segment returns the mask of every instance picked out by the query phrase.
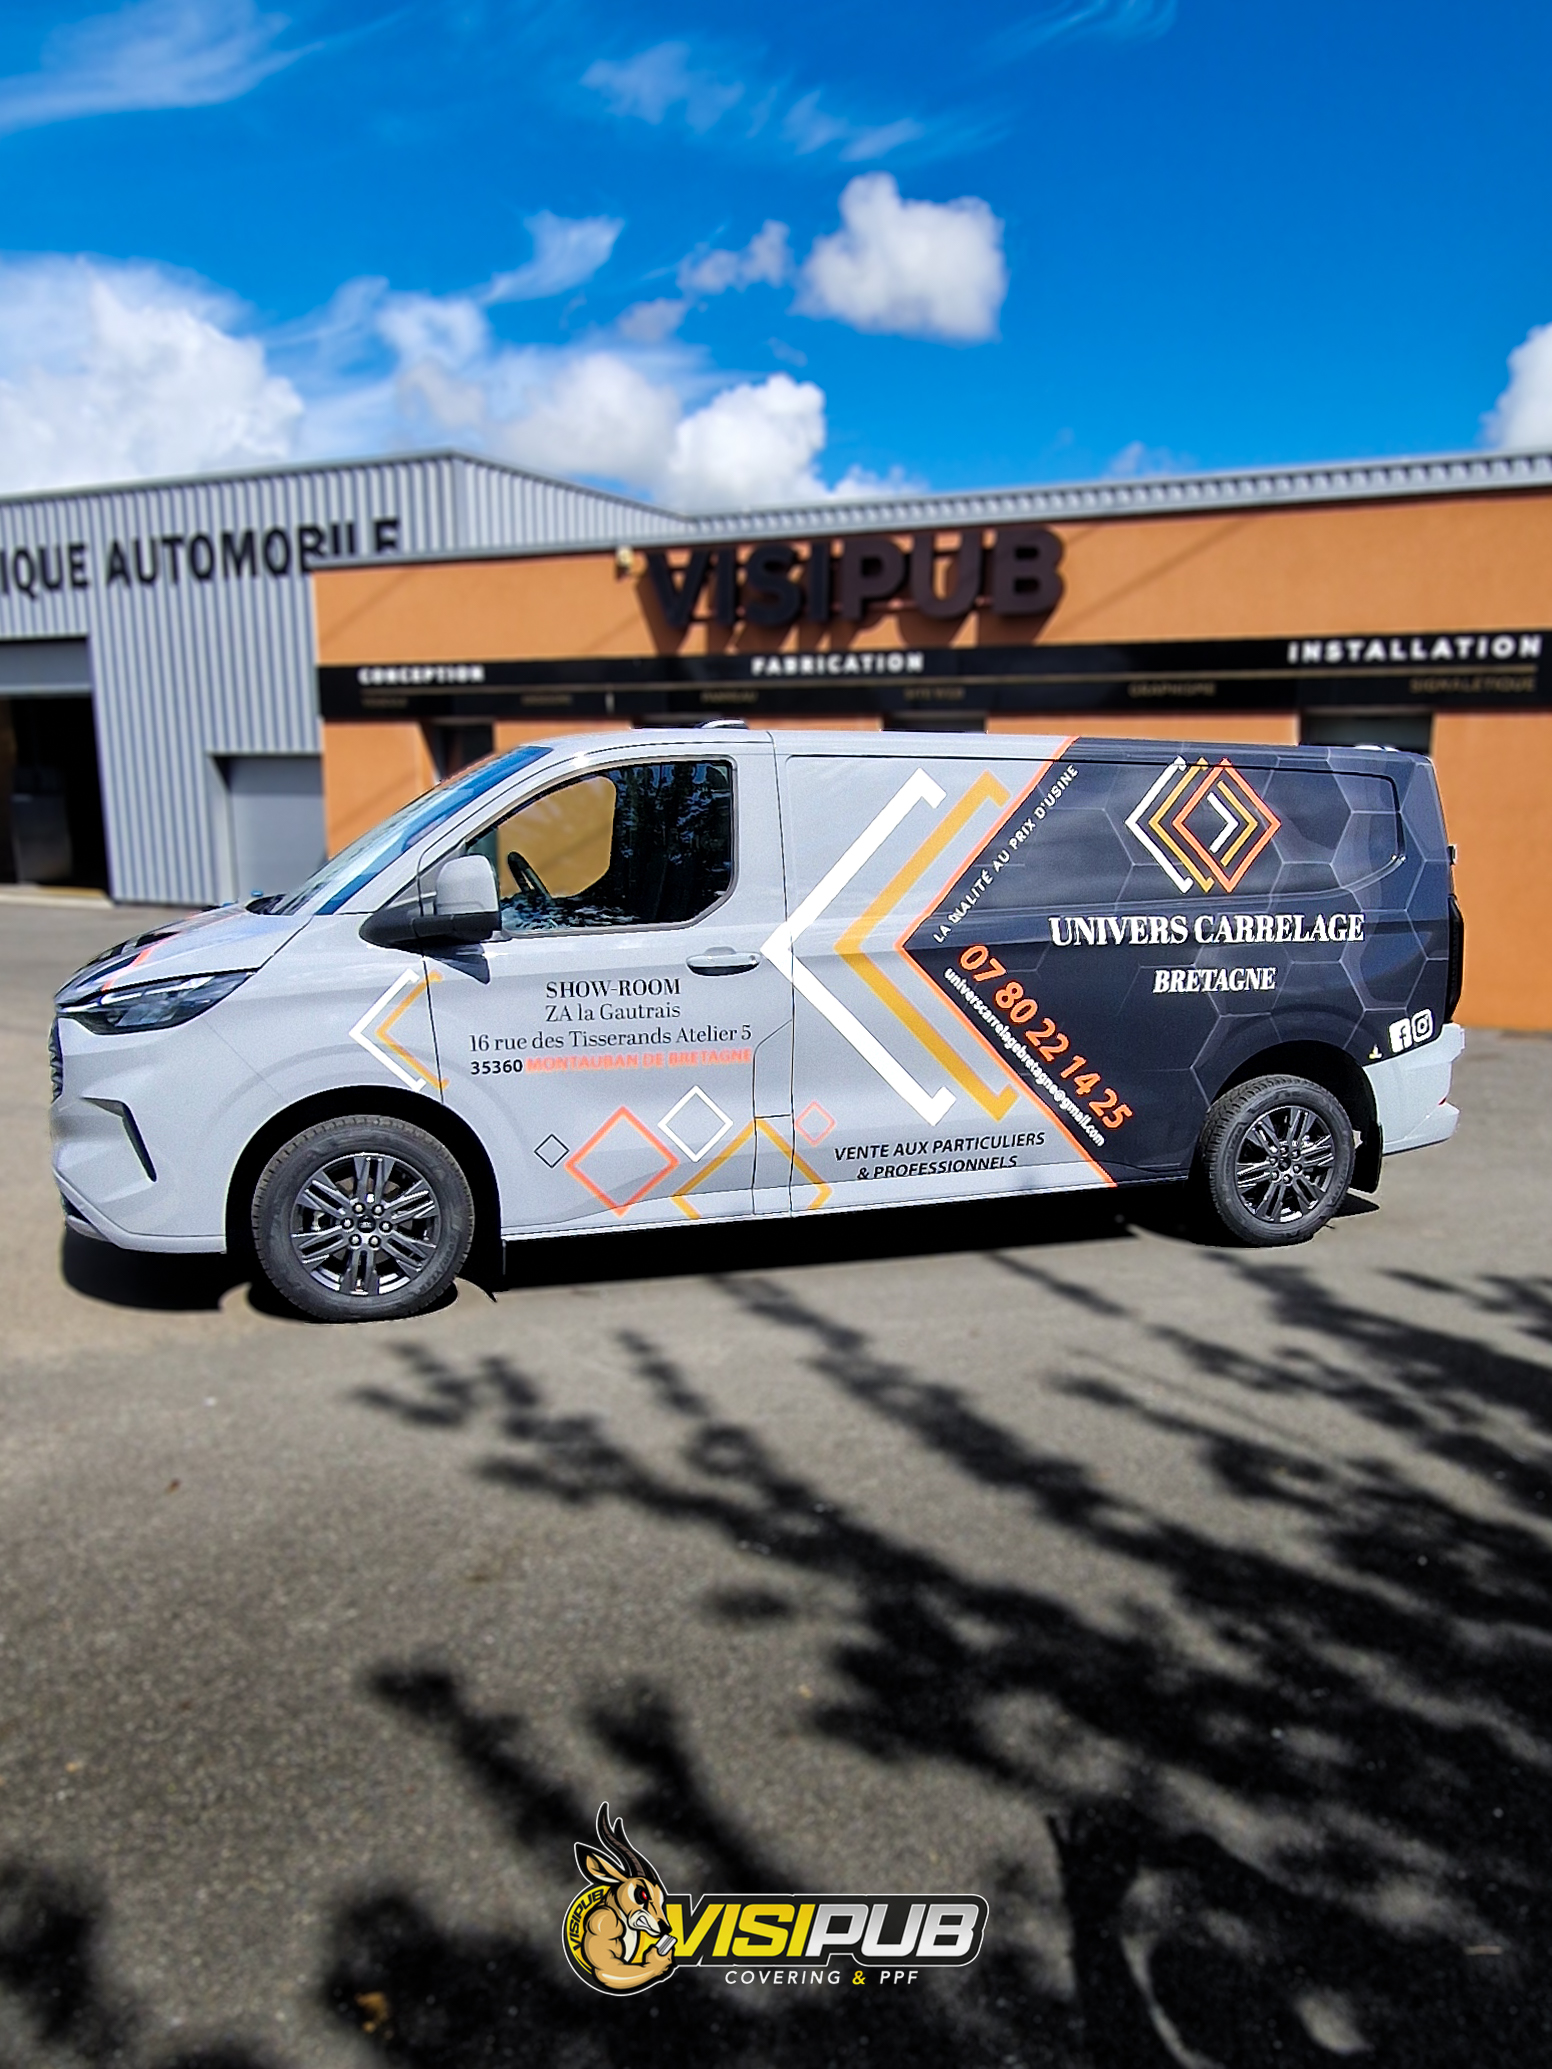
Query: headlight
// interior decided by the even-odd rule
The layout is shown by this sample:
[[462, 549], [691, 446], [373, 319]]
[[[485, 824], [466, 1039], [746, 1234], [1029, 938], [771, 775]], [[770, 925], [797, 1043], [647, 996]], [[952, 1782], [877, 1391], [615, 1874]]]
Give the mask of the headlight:
[[244, 983], [252, 971], [232, 971], [209, 976], [188, 976], [117, 987], [111, 980], [81, 999], [61, 1006], [60, 1015], [98, 1035], [176, 1027], [206, 1011]]

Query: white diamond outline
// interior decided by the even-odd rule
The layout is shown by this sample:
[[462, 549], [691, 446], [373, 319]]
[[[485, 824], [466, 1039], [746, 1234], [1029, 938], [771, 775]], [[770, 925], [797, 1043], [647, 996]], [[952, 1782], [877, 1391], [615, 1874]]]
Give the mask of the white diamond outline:
[[[697, 1085], [693, 1085], [658, 1123], [659, 1129], [693, 1165], [702, 1162], [733, 1127], [733, 1120]], [[697, 1098], [720, 1118], [722, 1125], [698, 1152], [693, 1150], [672, 1127], [673, 1120], [690, 1101]]]

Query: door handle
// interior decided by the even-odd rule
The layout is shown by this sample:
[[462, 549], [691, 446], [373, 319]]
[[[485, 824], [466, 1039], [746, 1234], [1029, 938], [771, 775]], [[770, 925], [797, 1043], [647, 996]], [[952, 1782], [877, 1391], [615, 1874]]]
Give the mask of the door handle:
[[758, 954], [738, 951], [730, 948], [715, 948], [687, 958], [687, 966], [693, 972], [708, 976], [718, 976], [748, 972], [757, 968], [760, 960]]

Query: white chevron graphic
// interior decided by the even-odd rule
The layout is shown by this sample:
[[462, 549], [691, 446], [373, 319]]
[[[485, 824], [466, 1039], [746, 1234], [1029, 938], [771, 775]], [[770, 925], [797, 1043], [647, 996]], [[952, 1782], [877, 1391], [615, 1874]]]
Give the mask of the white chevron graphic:
[[413, 966], [403, 970], [377, 1001], [371, 1005], [349, 1032], [350, 1038], [410, 1089], [424, 1091], [424, 1083], [404, 1068], [377, 1043], [367, 1031], [398, 993], [417, 980], [417, 972]]
[[945, 1086], [929, 1095], [875, 1036], [795, 957], [795, 940], [822, 914], [919, 801], [936, 810], [946, 794], [919, 766], [899, 791], [864, 830], [792, 914], [763, 944], [762, 952], [884, 1080], [922, 1119], [935, 1126], [954, 1103], [955, 1094]]

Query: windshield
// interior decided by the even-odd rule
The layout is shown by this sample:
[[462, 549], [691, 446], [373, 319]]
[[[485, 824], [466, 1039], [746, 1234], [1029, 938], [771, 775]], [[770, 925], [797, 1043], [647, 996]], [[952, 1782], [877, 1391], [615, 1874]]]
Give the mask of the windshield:
[[543, 747], [528, 747], [482, 761], [417, 799], [363, 835], [331, 859], [301, 885], [267, 908], [278, 914], [293, 915], [320, 897], [319, 914], [335, 913], [389, 863], [406, 852], [419, 838], [551, 751]]

